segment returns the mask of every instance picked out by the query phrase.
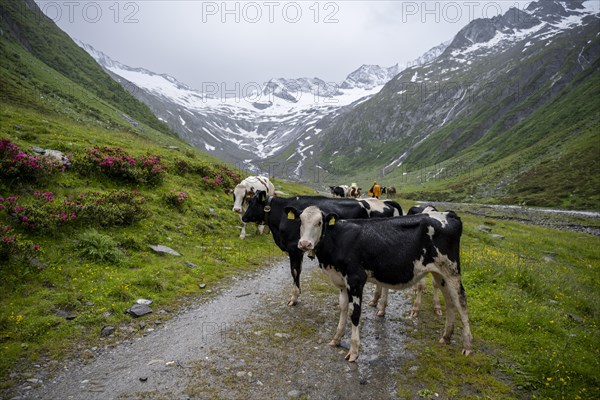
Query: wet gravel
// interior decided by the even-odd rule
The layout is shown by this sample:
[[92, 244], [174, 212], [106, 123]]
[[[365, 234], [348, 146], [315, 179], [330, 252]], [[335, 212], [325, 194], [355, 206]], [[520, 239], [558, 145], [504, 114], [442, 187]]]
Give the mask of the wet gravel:
[[[349, 363], [343, 360], [349, 346], [350, 324], [341, 347], [335, 348], [327, 344], [335, 332], [338, 317], [337, 290], [327, 283], [315, 262], [306, 261], [302, 279], [303, 291], [300, 304], [292, 308], [285, 306], [291, 287], [287, 258], [260, 273], [238, 280], [210, 301], [195, 306], [171, 320], [150, 334], [106, 351], [87, 364], [80, 361], [66, 361], [61, 372], [51, 379], [23, 387], [9, 399], [77, 399], [86, 400], [127, 399], [276, 399], [305, 398], [315, 399], [396, 398], [396, 380], [393, 374], [413, 361], [404, 348], [407, 330], [417, 328], [408, 317], [410, 306], [410, 292], [391, 292], [387, 318], [376, 318], [374, 309], [365, 306], [362, 320], [360, 357], [357, 363]], [[371, 298], [373, 287], [369, 285], [365, 295], [366, 301]]]

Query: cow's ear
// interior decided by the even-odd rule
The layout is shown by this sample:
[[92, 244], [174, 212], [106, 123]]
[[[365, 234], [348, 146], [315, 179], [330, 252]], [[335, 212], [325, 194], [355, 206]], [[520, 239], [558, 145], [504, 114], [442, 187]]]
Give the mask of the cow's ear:
[[246, 196], [247, 198], [251, 198], [254, 197], [255, 193], [254, 188], [251, 189], [251, 190], [247, 192]]
[[300, 213], [296, 208], [291, 206], [288, 206], [284, 208], [284, 211], [287, 215], [287, 219], [292, 220], [294, 220], [298, 218], [300, 214]]
[[258, 191], [259, 200], [262, 202], [266, 202], [267, 198], [267, 194], [266, 191]]
[[324, 221], [327, 226], [331, 226], [330, 227], [335, 225], [339, 219], [339, 215], [335, 213], [329, 213], [324, 217]]

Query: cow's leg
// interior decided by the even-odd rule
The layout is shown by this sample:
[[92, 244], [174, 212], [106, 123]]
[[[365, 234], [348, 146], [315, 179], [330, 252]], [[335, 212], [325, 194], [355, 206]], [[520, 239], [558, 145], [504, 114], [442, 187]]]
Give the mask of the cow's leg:
[[261, 235], [270, 233], [270, 230], [268, 226], [264, 223], [259, 223], [261, 224], [257, 224], [257, 231], [256, 229], [257, 234]]
[[466, 296], [464, 289], [461, 282], [460, 275], [456, 276], [447, 276], [444, 278], [434, 275], [434, 279], [438, 280], [436, 283], [440, 288], [445, 298], [446, 310], [446, 323], [440, 343], [449, 344], [454, 328], [455, 314], [455, 310], [458, 311], [463, 327], [463, 348], [462, 353], [467, 357], [472, 351], [472, 336], [469, 323]]
[[387, 288], [382, 288], [382, 294], [381, 301], [378, 305], [377, 310], [378, 310], [376, 315], [379, 317], [384, 317], [386, 312], [386, 308], [388, 304], [388, 299], [389, 289]]
[[436, 283], [434, 279], [433, 281], [433, 299], [434, 313], [439, 316], [442, 316], [442, 312], [439, 295], [439, 288]]
[[411, 318], [417, 317], [420, 309], [422, 299], [422, 295], [425, 290], [426, 286], [426, 277], [423, 277], [417, 284], [413, 289], [414, 295], [415, 293], [415, 298], [412, 309], [410, 315]]
[[347, 286], [348, 287], [349, 301], [352, 305], [351, 319], [352, 325], [352, 331], [350, 345], [350, 349], [345, 358], [348, 362], [355, 362], [359, 356], [360, 336], [359, 325], [361, 312], [362, 296], [364, 285], [366, 281], [366, 272], [364, 276], [360, 276], [349, 278]]
[[457, 282], [450, 286], [450, 290], [452, 295], [452, 299], [455, 303], [455, 307], [459, 314], [463, 327], [462, 334], [463, 332], [463, 346], [462, 355], [468, 356], [472, 351], [472, 337], [468, 315], [468, 311], [466, 293], [462, 284], [460, 277], [459, 275], [455, 280]]
[[270, 233], [270, 229], [268, 225], [264, 224], [263, 225], [262, 224], [263, 228], [263, 229], [261, 233], [267, 235]]
[[[240, 239], [245, 239], [246, 235], [246, 223], [242, 221], [241, 220], [242, 226], [240, 235]], [[240, 221], [242, 218], [242, 214], [240, 214]]]
[[340, 312], [338, 325], [334, 336], [328, 345], [335, 346], [339, 346], [341, 342], [341, 339], [344, 335], [347, 320], [349, 300], [347, 288], [341, 288], [339, 296], [339, 306]]
[[301, 292], [300, 287], [300, 276], [302, 268], [303, 253], [299, 251], [292, 251], [294, 252], [289, 252], [291, 273], [294, 281], [294, 285], [290, 299], [287, 304], [289, 306], [293, 306], [297, 304], [299, 296]]
[[368, 303], [368, 306], [372, 307], [376, 307], [377, 306], [382, 294], [382, 286], [376, 284], [375, 287], [375, 291], [373, 299]]
[[440, 275], [434, 273], [433, 277], [437, 284], [440, 288], [445, 299], [446, 309], [446, 320], [444, 330], [440, 343], [450, 344], [449, 343], [454, 330], [455, 314], [455, 309], [454, 302], [452, 301], [450, 292], [447, 286], [448, 282]]

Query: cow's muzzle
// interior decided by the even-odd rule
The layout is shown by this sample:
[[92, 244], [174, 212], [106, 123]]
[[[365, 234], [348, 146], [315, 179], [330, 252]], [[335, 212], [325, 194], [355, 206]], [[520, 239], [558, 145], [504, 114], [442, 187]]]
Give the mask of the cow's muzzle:
[[314, 246], [312, 241], [308, 240], [300, 240], [298, 243], [298, 248], [303, 251], [305, 252], [308, 251], [313, 250]]

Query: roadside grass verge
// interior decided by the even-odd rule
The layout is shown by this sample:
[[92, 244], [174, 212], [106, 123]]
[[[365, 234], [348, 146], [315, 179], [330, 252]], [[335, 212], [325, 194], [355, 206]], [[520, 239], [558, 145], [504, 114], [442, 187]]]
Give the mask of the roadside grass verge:
[[[472, 357], [462, 357], [457, 350], [461, 344], [462, 324], [458, 323], [451, 347], [432, 343], [440, 337], [444, 321], [432, 313], [430, 284], [418, 318], [418, 329], [410, 334], [417, 340], [409, 341], [408, 349], [416, 355], [420, 367], [417, 371], [406, 368], [398, 377], [399, 395], [403, 398], [502, 399], [592, 399], [600, 397], [600, 329], [600, 238], [589, 235], [463, 215], [464, 231], [461, 246], [463, 284], [467, 293], [471, 326], [474, 337], [474, 352]], [[402, 388], [413, 380], [420, 380], [426, 389], [411, 391]], [[491, 233], [475, 229], [481, 225], [487, 226]], [[503, 235], [495, 238], [491, 234]]]

